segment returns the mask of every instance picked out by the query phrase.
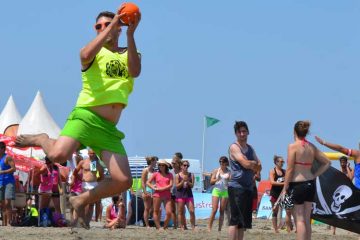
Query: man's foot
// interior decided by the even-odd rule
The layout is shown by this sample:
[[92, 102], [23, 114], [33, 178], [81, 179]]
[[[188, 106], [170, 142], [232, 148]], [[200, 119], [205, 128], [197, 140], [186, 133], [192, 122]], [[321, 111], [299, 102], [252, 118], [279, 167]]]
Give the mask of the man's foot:
[[69, 200], [69, 202], [74, 209], [77, 215], [77, 219], [74, 220], [74, 224], [78, 224], [82, 227], [86, 229], [90, 229], [90, 228], [89, 224], [85, 221], [85, 209], [79, 202], [77, 198], [79, 197], [70, 197]]
[[17, 136], [15, 140], [15, 147], [30, 147], [39, 146], [38, 141], [45, 138], [49, 138], [47, 134], [43, 133], [41, 134], [26, 134]]

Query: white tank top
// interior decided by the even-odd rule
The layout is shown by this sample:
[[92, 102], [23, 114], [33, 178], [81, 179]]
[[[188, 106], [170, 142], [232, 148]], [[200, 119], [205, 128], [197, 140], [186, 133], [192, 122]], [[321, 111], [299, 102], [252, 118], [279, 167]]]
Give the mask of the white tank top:
[[214, 185], [214, 188], [216, 188], [221, 191], [227, 190], [228, 188], [228, 182], [230, 177], [230, 173], [229, 171], [226, 173], [220, 173], [220, 168], [219, 168], [216, 175], [216, 179], [218, 179]]

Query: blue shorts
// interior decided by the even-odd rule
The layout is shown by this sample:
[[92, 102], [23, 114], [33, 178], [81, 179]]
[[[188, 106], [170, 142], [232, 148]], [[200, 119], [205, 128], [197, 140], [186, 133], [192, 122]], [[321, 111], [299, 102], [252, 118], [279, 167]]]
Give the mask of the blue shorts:
[[15, 200], [15, 184], [13, 183], [8, 183], [5, 185], [0, 186], [0, 201], [7, 200], [12, 199], [10, 200]]

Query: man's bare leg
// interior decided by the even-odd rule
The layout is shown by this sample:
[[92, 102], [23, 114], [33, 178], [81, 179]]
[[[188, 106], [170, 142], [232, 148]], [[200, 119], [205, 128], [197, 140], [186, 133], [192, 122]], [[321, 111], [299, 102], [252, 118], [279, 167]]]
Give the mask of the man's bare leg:
[[90, 222], [91, 222], [94, 210], [94, 205], [96, 204], [92, 203], [90, 204], [88, 204], [85, 211], [86, 224], [89, 226], [90, 226]]
[[96, 202], [95, 205], [95, 220], [97, 223], [100, 219], [101, 222], [102, 218], [102, 213], [103, 207], [101, 201], [102, 200], [100, 200]]
[[21, 147], [36, 146], [41, 147], [47, 156], [54, 162], [62, 163], [69, 159], [74, 152], [80, 147], [80, 143], [74, 139], [69, 137], [64, 136], [60, 136], [57, 140], [49, 138], [48, 134], [43, 133], [41, 134], [27, 135], [23, 135], [17, 136], [15, 142], [15, 146]]
[[78, 196], [71, 197], [69, 200], [71, 205], [72, 205], [78, 216], [78, 220], [80, 224], [86, 223], [84, 207], [88, 204], [93, 203], [103, 198], [118, 195], [131, 187], [132, 181], [130, 169], [128, 161], [127, 156], [121, 156], [117, 154], [106, 151], [103, 151], [101, 158], [103, 160], [109, 171], [112, 179], [106, 179], [101, 182], [93, 189], [89, 191], [83, 193]]

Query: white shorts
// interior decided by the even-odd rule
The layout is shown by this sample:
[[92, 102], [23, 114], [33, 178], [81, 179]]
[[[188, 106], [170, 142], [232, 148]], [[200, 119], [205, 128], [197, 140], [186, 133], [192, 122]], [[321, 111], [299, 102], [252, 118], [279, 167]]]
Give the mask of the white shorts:
[[98, 182], [82, 182], [82, 186], [83, 192], [86, 191], [88, 191], [94, 189], [98, 184]]

